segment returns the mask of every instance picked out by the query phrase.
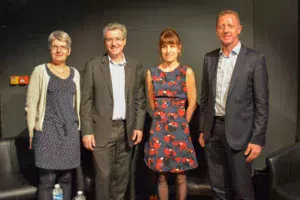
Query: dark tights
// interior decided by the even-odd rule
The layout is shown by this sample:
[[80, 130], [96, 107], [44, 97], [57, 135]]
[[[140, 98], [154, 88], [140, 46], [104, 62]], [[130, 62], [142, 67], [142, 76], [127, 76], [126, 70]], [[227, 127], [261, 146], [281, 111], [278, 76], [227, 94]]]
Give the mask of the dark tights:
[[58, 178], [58, 184], [60, 184], [60, 187], [63, 191], [63, 199], [66, 200], [71, 200], [71, 188], [72, 174], [72, 170], [51, 170], [39, 168], [38, 171], [39, 176], [38, 195], [38, 200], [51, 200], [53, 199], [52, 194], [53, 189], [56, 182], [56, 178]]

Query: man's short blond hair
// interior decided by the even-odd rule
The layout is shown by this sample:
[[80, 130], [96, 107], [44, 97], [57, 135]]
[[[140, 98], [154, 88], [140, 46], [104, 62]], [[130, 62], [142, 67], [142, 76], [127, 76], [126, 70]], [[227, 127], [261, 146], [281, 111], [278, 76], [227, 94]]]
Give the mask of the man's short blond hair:
[[227, 14], [231, 14], [236, 16], [236, 20], [237, 19], [239, 24], [241, 25], [239, 14], [235, 11], [233, 10], [223, 10], [225, 11], [221, 11], [218, 15], [217, 19], [216, 20], [216, 27], [218, 23], [218, 19], [222, 16]]

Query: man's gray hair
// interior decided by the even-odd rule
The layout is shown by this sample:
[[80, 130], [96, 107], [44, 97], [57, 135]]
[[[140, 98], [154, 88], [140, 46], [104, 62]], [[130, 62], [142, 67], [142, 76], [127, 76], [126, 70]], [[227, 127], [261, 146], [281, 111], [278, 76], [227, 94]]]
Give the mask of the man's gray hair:
[[113, 22], [108, 24], [103, 28], [103, 37], [105, 41], [105, 35], [107, 31], [116, 30], [120, 30], [122, 32], [123, 38], [125, 41], [127, 37], [127, 31], [126, 26], [117, 22]]

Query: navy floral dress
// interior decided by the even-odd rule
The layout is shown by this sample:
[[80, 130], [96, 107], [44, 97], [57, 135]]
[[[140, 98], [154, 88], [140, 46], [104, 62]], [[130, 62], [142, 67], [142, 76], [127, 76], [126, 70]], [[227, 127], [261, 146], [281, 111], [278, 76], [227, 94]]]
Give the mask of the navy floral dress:
[[185, 108], [187, 99], [186, 76], [187, 66], [179, 66], [170, 72], [164, 72], [157, 67], [150, 68], [154, 91], [155, 108], [153, 112], [153, 118], [148, 141], [145, 145], [145, 155], [144, 160], [147, 166], [151, 169], [158, 172], [166, 172], [179, 173], [194, 168], [198, 166], [194, 148], [191, 140], [189, 126], [187, 121]]
[[43, 125], [43, 131], [35, 131], [33, 139], [33, 143], [35, 159], [35, 163], [37, 167], [45, 169], [58, 170], [63, 170], [74, 169], [80, 165], [80, 137], [78, 129], [78, 121], [76, 112], [73, 104], [76, 91], [76, 86], [73, 80], [74, 76], [74, 69], [70, 67], [70, 74], [68, 78], [62, 79], [53, 74], [45, 64], [45, 67], [50, 78], [47, 91], [45, 115]]

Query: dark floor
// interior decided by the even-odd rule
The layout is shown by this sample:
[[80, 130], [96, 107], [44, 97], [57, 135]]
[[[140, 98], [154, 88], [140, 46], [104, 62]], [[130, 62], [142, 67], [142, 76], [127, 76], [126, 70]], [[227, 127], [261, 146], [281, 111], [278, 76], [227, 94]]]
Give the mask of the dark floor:
[[196, 196], [190, 196], [186, 199], [189, 200], [212, 200], [212, 198], [210, 197]]
[[[212, 198], [211, 197], [203, 196], [188, 196], [186, 200], [212, 200]], [[145, 197], [138, 197], [134, 200], [159, 200], [158, 197], [154, 198], [152, 198], [148, 196], [147, 198]], [[93, 195], [88, 195], [86, 196], [87, 200], [92, 200], [94, 199]], [[176, 198], [174, 197], [170, 197], [169, 200], [176, 200]]]
[[[212, 199], [211, 197], [203, 196], [188, 196], [186, 200], [212, 200]], [[138, 198], [135, 200], [160, 200], [157, 198], [150, 198], [150, 197], [146, 199]], [[169, 200], [176, 200], [176, 197], [170, 197]]]

